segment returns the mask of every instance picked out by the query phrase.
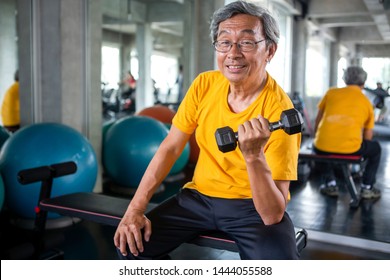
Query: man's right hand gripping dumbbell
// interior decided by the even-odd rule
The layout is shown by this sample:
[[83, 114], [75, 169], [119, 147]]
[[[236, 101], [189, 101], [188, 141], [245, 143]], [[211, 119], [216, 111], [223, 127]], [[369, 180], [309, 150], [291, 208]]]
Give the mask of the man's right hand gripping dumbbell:
[[[275, 130], [280, 129], [284, 130], [286, 133], [290, 135], [302, 132], [303, 119], [301, 115], [297, 110], [293, 108], [282, 112], [281, 116], [279, 121], [271, 123], [269, 123], [269, 129], [271, 132]], [[237, 146], [238, 137], [238, 133], [233, 131], [233, 129], [227, 126], [226, 127], [218, 128], [215, 133], [217, 143], [219, 150], [225, 153], [231, 151], [235, 150]]]

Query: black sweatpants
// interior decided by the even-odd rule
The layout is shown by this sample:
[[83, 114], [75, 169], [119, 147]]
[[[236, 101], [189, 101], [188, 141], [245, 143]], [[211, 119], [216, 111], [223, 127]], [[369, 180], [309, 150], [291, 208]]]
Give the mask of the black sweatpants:
[[252, 199], [224, 199], [205, 196], [194, 190], [183, 189], [174, 197], [167, 200], [152, 210], [146, 216], [152, 221], [152, 234], [149, 242], [144, 242], [144, 252], [135, 257], [128, 251], [127, 257], [123, 257], [117, 249], [120, 259], [160, 259], [183, 243], [192, 239], [207, 230], [220, 230], [228, 234], [237, 244], [241, 259], [299, 259], [296, 243], [294, 225], [286, 212], [280, 223], [268, 226], [263, 223], [254, 206]]

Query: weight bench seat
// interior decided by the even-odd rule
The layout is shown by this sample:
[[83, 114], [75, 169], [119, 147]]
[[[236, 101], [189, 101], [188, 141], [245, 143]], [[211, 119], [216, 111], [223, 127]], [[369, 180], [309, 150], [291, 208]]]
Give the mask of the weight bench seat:
[[299, 155], [299, 160], [309, 162], [324, 162], [339, 166], [342, 172], [343, 178], [346, 184], [348, 190], [351, 196], [350, 207], [355, 208], [359, 206], [360, 202], [360, 196], [357, 191], [351, 172], [349, 166], [352, 164], [357, 164], [361, 165], [367, 159], [360, 155], [350, 155], [330, 154], [328, 155], [316, 154], [312, 148], [311, 141], [309, 144], [305, 144], [301, 149]]
[[[127, 199], [94, 193], [84, 193], [80, 192], [42, 200], [39, 205], [41, 210], [53, 212], [66, 216], [76, 217], [87, 220], [107, 225], [114, 226], [118, 225], [129, 204], [129, 200]], [[238, 252], [237, 246], [233, 240], [224, 233], [219, 231], [209, 231], [203, 233], [189, 243], [212, 248], [231, 251]], [[307, 232], [303, 229], [296, 229], [296, 235], [297, 247], [299, 252], [306, 247], [307, 237]], [[154, 208], [157, 204], [150, 204], [146, 210], [148, 211]]]

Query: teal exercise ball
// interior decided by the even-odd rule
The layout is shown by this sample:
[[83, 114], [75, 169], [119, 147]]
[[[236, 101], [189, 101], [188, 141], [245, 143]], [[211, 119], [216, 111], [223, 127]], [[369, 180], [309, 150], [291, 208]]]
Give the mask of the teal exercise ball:
[[4, 185], [3, 180], [0, 174], [0, 210], [2, 210], [4, 202], [4, 194], [5, 196]]
[[3, 145], [8, 139], [11, 135], [9, 131], [2, 126], [0, 126], [0, 149], [1, 149]]
[[149, 163], [153, 157], [164, 138], [168, 135], [168, 128], [161, 122], [152, 118], [143, 116], [128, 116], [117, 121], [110, 127], [106, 133], [103, 145], [103, 166], [109, 178], [122, 187], [131, 188], [136, 188], [140, 182], [143, 175]]
[[[51, 197], [78, 192], [91, 192], [95, 185], [97, 177], [98, 166], [96, 156], [92, 146], [89, 142], [81, 133], [70, 127], [62, 124], [50, 123], [41, 123], [27, 126], [17, 131], [4, 145], [0, 153], [0, 169], [4, 182], [6, 195], [5, 200], [7, 207], [21, 217], [29, 219], [35, 217], [35, 208], [38, 202], [41, 182], [38, 182], [25, 185], [20, 184], [17, 179], [17, 174], [21, 170], [71, 161], [75, 162], [77, 166], [76, 173], [56, 178], [53, 180]], [[59, 216], [49, 212], [49, 218], [54, 218]]]
[[102, 135], [103, 143], [105, 138], [105, 137], [108, 130], [116, 121], [117, 120], [111, 120], [104, 122], [102, 126]]
[[189, 143], [187, 143], [184, 148], [180, 156], [176, 161], [171, 169], [169, 173], [169, 175], [172, 175], [180, 173], [185, 167], [188, 164], [190, 155], [190, 147]]
[[103, 163], [104, 161], [104, 156], [103, 145], [105, 141], [106, 134], [108, 130], [116, 121], [116, 120], [112, 119], [114, 120], [110, 120], [103, 123], [102, 128], [102, 144], [103, 142], [101, 149], [102, 158], [101, 159]]
[[[190, 143], [188, 142], [185, 146], [180, 156], [176, 161], [172, 167], [168, 175], [174, 175], [180, 173], [185, 167], [188, 164], [190, 156]], [[171, 124], [165, 123], [165, 125], [168, 129], [168, 131], [171, 127]]]

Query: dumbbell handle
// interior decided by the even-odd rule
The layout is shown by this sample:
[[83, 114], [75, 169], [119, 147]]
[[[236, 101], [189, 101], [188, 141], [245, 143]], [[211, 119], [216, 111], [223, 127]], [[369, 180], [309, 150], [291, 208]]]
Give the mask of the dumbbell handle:
[[[280, 120], [276, 122], [269, 123], [269, 129], [271, 132], [279, 129], [283, 129], [289, 135], [301, 132], [302, 128], [303, 122], [302, 116], [300, 114], [297, 110], [293, 108], [294, 109], [289, 109], [282, 112]], [[227, 152], [232, 151], [236, 148], [238, 139], [238, 132], [234, 132], [231, 127], [225, 126], [227, 127], [218, 128], [215, 133], [215, 135], [219, 150], [223, 152]]]
[[[270, 132], [272, 132], [278, 129], [279, 129], [283, 128], [283, 124], [279, 121], [275, 122], [269, 123], [269, 128]], [[234, 132], [235, 138], [237, 142], [238, 140], [238, 132]]]
[[276, 122], [269, 123], [269, 130], [272, 132], [279, 129], [283, 128], [284, 126], [280, 120]]

